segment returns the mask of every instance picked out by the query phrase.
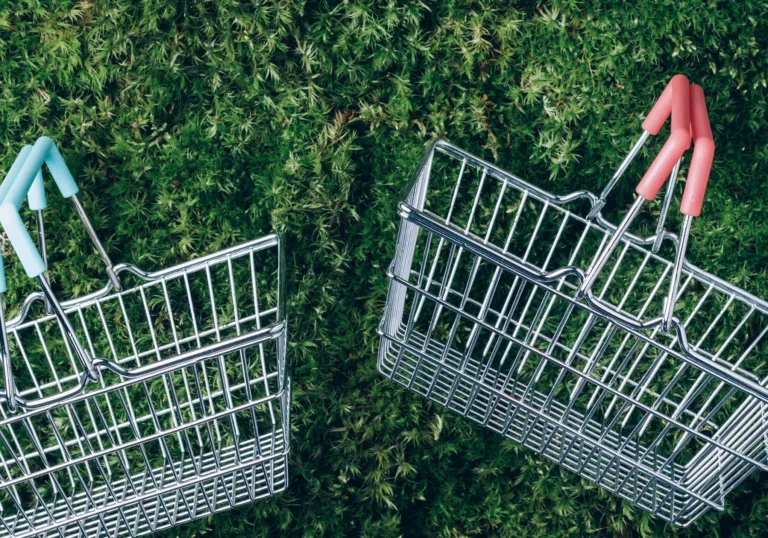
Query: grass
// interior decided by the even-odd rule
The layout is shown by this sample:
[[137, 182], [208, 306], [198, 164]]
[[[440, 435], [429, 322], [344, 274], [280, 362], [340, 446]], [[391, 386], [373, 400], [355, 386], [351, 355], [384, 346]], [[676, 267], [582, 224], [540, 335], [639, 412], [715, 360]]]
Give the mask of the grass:
[[[386, 381], [375, 371], [376, 329], [382, 312], [397, 228], [395, 207], [428, 139], [441, 136], [553, 192], [602, 188], [640, 131], [639, 123], [668, 79], [679, 71], [704, 87], [718, 149], [704, 213], [694, 224], [690, 260], [761, 297], [768, 297], [764, 178], [768, 172], [767, 7], [764, 2], [669, 2], [621, 4], [610, 2], [382, 2], [376, 1], [255, 3], [227, 1], [18, 2], [0, 9], [0, 114], [5, 169], [22, 146], [45, 134], [56, 140], [82, 188], [84, 203], [112, 258], [152, 270], [277, 230], [287, 238], [291, 321], [290, 359], [294, 381], [292, 479], [286, 495], [169, 531], [166, 536], [622, 536], [670, 536], [672, 529], [564, 470]], [[70, 204], [60, 203], [49, 184], [50, 275], [60, 296], [80, 295], [100, 285], [101, 269]], [[764, 536], [768, 530], [768, 489], [756, 475], [728, 499], [725, 514], [709, 514], [679, 536]], [[16, 305], [33, 287], [5, 249], [10, 285], [6, 302]], [[613, 196], [614, 212], [625, 210], [631, 199], [632, 181], [625, 181]], [[642, 154], [647, 163], [655, 144]]]

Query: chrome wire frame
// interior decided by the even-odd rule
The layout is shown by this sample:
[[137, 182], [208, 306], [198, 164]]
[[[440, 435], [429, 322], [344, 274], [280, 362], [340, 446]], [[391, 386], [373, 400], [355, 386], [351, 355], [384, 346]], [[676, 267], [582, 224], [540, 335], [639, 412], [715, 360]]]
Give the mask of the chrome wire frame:
[[[31, 537], [140, 536], [279, 493], [286, 488], [290, 411], [290, 381], [286, 365], [286, 317], [284, 304], [282, 246], [274, 234], [151, 274], [125, 263], [114, 267], [123, 288], [118, 292], [111, 280], [104, 288], [85, 297], [60, 303], [70, 325], [45, 312], [46, 298], [39, 292], [28, 297], [19, 313], [7, 323], [8, 345], [20, 412], [11, 412], [3, 398], [0, 416], [0, 536]], [[70, 330], [92, 360], [94, 375], [89, 377], [73, 348]]]
[[[582, 298], [577, 293], [589, 266], [617, 229], [600, 214], [600, 198], [586, 191], [554, 196], [440, 139], [427, 148], [400, 207], [401, 222], [395, 257], [389, 270], [390, 284], [384, 315], [380, 326], [379, 371], [390, 379], [541, 454], [661, 518], [685, 527], [710, 508], [724, 510], [724, 497], [757, 469], [768, 470], [767, 370], [761, 358], [768, 349], [768, 303], [696, 267], [684, 262], [670, 332], [663, 330], [664, 297], [674, 264], [653, 250], [658, 238], [626, 234], [590, 292]], [[672, 233], [660, 232], [677, 248], [679, 239]]]

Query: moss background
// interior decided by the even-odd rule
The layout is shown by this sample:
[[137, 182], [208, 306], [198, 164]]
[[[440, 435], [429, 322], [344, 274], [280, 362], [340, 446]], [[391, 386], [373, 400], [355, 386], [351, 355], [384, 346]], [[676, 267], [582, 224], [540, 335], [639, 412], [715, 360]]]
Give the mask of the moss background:
[[[704, 214], [695, 222], [689, 258], [700, 266], [768, 298], [767, 262], [768, 78], [768, 3], [750, 0], [633, 2], [586, 1], [410, 1], [360, 0], [311, 2], [104, 0], [0, 3], [0, 152], [6, 169], [20, 148], [44, 134], [55, 138], [82, 188], [82, 199], [113, 260], [154, 269], [276, 230], [287, 238], [291, 321], [290, 359], [295, 380], [291, 486], [283, 496], [167, 531], [166, 536], [405, 536], [622, 537], [671, 535], [674, 530], [569, 473], [385, 381], [376, 371], [377, 328], [387, 288], [385, 269], [394, 252], [397, 202], [427, 140], [439, 135], [553, 192], [602, 188], [640, 131], [640, 122], [669, 78], [680, 71], [704, 87], [718, 149]], [[51, 197], [47, 219], [53, 251], [50, 274], [61, 296], [80, 294], [99, 285], [100, 265], [70, 207]], [[725, 514], [710, 513], [679, 536], [765, 536], [768, 531], [768, 483], [756, 475], [728, 499]], [[9, 266], [9, 304], [15, 304], [33, 288], [15, 262]], [[624, 181], [614, 196], [617, 212], [631, 202], [632, 181]], [[657, 144], [643, 151], [646, 164]]]

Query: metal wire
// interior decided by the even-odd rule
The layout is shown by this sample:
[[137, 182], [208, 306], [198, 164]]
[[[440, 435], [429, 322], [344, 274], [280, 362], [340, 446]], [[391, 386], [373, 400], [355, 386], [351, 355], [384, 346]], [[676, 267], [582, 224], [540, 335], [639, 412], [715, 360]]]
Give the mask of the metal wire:
[[[687, 263], [678, 268], [652, 249], [658, 238], [621, 234], [600, 214], [601, 198], [583, 191], [558, 198], [442, 140], [428, 147], [400, 207], [401, 223], [385, 312], [380, 327], [379, 370], [393, 381], [528, 447], [664, 519], [685, 527], [710, 508], [724, 510], [724, 497], [756, 469], [768, 469], [766, 415], [768, 373], [760, 357], [768, 345], [768, 303]], [[613, 237], [621, 238], [588, 294], [579, 296], [586, 272]], [[663, 330], [664, 298], [667, 289], [677, 289], [670, 332]], [[678, 238], [659, 227], [657, 231], [678, 248]], [[668, 285], [681, 269], [679, 288]]]
[[[9, 352], [20, 412], [11, 412], [4, 397], [0, 412], [0, 536], [139, 536], [275, 494], [286, 488], [289, 438], [290, 381], [286, 371], [286, 332], [279, 237], [270, 236], [150, 274], [124, 263], [113, 268], [123, 288], [115, 291], [116, 276], [102, 289], [83, 298], [58, 303], [49, 291], [30, 295], [17, 316], [6, 323]], [[62, 310], [67, 322], [45, 311], [45, 301]]]

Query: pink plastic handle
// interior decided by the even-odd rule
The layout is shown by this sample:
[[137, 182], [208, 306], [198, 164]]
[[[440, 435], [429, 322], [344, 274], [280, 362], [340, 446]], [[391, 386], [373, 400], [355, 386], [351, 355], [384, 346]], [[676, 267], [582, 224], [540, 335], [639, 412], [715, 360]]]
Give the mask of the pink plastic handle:
[[662, 93], [659, 97], [642, 124], [642, 128], [653, 136], [657, 135], [671, 113], [672, 107], [673, 81], [679, 77], [684, 77], [684, 75], [677, 75], [670, 80]]
[[651, 134], [657, 134], [667, 117], [671, 114], [671, 134], [636, 188], [636, 193], [648, 200], [652, 200], [660, 190], [675, 165], [685, 151], [690, 148], [691, 138], [689, 95], [690, 94], [688, 79], [682, 75], [676, 75], [670, 81], [657, 102], [643, 123], [643, 128]]
[[690, 86], [690, 104], [691, 126], [694, 142], [694, 147], [680, 210], [682, 214], [693, 217], [699, 217], [713, 161], [715, 149], [715, 145], [708, 116], [703, 89], [696, 84]]

